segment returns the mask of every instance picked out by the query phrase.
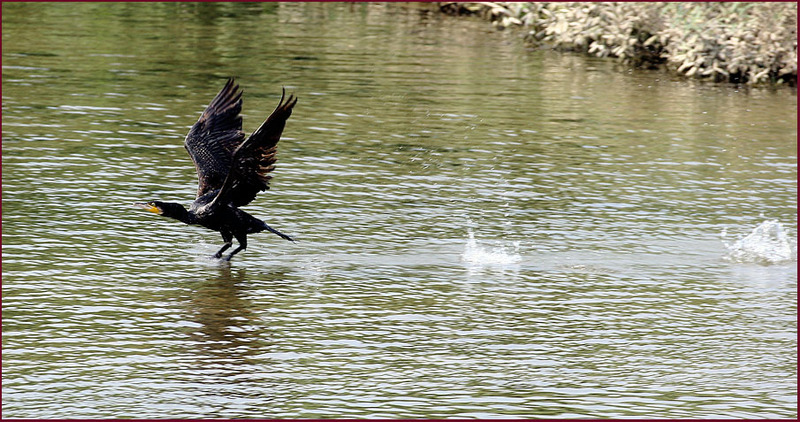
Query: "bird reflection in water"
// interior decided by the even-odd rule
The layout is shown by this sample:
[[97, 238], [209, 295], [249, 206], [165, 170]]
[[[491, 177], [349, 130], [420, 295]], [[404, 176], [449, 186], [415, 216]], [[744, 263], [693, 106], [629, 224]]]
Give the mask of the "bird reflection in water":
[[[206, 369], [224, 369], [225, 376], [252, 374], [248, 367], [252, 362], [251, 357], [273, 350], [270, 343], [271, 334], [261, 318], [253, 309], [264, 309], [263, 304], [255, 304], [247, 297], [248, 283], [247, 271], [243, 268], [232, 272], [231, 266], [226, 263], [218, 267], [218, 274], [201, 281], [192, 288], [191, 296], [186, 304], [187, 319], [198, 326], [189, 334], [192, 340], [193, 354], [200, 354], [196, 363]], [[259, 273], [259, 283], [280, 283], [287, 276], [282, 270], [269, 273]]]

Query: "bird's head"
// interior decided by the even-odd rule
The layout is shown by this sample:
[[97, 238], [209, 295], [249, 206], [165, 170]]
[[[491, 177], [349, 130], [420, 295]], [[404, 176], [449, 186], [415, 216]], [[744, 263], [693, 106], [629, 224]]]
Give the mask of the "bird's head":
[[158, 201], [152, 201], [144, 203], [135, 203], [134, 205], [138, 207], [163, 216], [183, 220], [187, 213], [187, 212], [183, 205], [176, 203], [170, 203]]

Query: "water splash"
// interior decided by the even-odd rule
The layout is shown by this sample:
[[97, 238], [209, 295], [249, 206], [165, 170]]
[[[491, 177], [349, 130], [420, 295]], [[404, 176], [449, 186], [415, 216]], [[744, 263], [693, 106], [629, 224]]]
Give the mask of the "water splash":
[[[729, 252], [723, 259], [731, 262], [742, 263], [756, 263], [764, 265], [769, 265], [796, 260], [796, 243], [785, 232], [781, 223], [776, 220], [765, 220], [749, 234], [732, 244], [722, 241]], [[724, 239], [727, 233], [724, 229], [721, 235]]]
[[502, 266], [516, 264], [521, 261], [521, 257], [518, 252], [519, 246], [519, 242], [513, 242], [514, 251], [508, 251], [506, 247], [501, 246], [490, 249], [485, 248], [479, 244], [475, 238], [472, 230], [468, 228], [468, 237], [464, 252], [461, 257], [463, 262], [476, 266]]

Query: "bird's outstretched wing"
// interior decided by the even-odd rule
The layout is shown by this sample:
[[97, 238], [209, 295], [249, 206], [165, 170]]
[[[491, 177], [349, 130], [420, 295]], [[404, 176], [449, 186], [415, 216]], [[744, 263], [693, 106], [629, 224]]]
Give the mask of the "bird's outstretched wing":
[[195, 165], [198, 177], [198, 184], [197, 197], [221, 188], [232, 166], [234, 152], [244, 141], [245, 135], [242, 131], [242, 120], [239, 115], [242, 104], [242, 93], [232, 77], [210, 103], [186, 136], [184, 144]]
[[270, 172], [275, 168], [277, 145], [287, 120], [290, 116], [298, 99], [292, 95], [285, 99], [285, 89], [284, 88], [279, 104], [266, 120], [234, 151], [230, 170], [219, 193], [214, 200], [214, 204], [230, 203], [237, 207], [246, 205], [252, 201], [259, 192], [269, 189]]

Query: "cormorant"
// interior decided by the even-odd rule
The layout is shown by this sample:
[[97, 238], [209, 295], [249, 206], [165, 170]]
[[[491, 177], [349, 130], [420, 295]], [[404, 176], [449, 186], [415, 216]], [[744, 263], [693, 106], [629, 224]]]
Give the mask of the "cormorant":
[[272, 228], [262, 221], [239, 209], [253, 200], [259, 192], [269, 189], [270, 172], [274, 169], [278, 141], [297, 99], [291, 94], [284, 103], [285, 92], [284, 88], [279, 104], [266, 120], [247, 139], [242, 131], [242, 119], [239, 115], [242, 104], [242, 93], [232, 77], [210, 103], [186, 136], [184, 144], [195, 165], [198, 178], [197, 197], [188, 210], [182, 204], [157, 201], [134, 204], [149, 211], [190, 224], [200, 225], [220, 233], [225, 243], [213, 257], [221, 258], [223, 252], [231, 247], [234, 237], [240, 245], [224, 259], [230, 260], [235, 254], [247, 248], [247, 235], [267, 230], [289, 241], [294, 241], [291, 237]]

